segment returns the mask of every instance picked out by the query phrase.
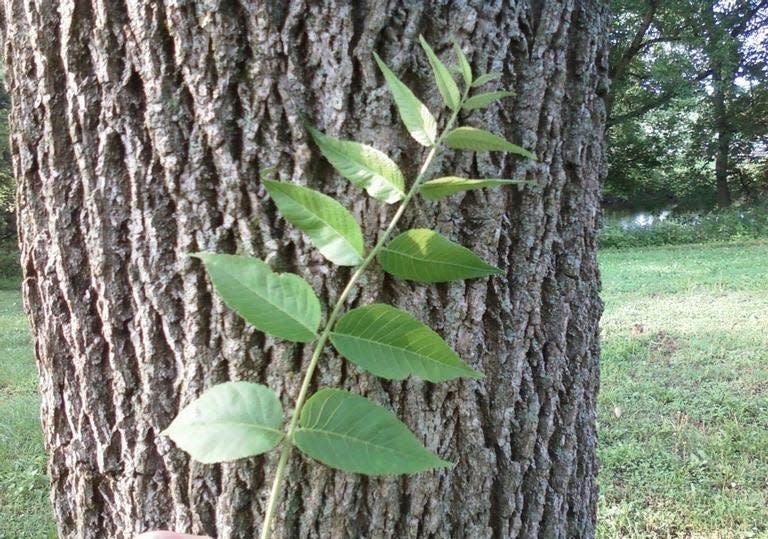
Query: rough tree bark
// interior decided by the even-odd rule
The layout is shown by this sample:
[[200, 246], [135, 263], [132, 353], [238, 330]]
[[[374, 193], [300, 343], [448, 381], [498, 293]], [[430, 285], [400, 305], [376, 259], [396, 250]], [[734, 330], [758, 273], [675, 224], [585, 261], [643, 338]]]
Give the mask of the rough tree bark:
[[417, 382], [385, 383], [361, 373], [327, 352], [316, 385], [340, 385], [390, 405], [440, 456], [457, 462], [455, 469], [406, 478], [365, 479], [293, 459], [276, 538], [585, 538], [593, 536], [596, 500], [595, 399], [598, 383], [599, 280], [595, 255], [599, 180], [603, 171], [604, 95], [606, 91], [606, 9], [601, 0], [277, 1], [3, 0], [2, 18], [8, 83], [13, 97], [12, 146], [17, 178], [25, 302], [34, 334], [43, 398], [43, 417], [55, 511], [61, 538], [124, 538], [156, 526], [207, 533], [222, 539], [251, 537], [260, 528], [274, 455], [221, 466], [196, 465], [159, 433], [183, 406], [211, 384], [231, 379], [262, 381], [279, 391], [287, 406], [294, 398], [306, 349], [273, 340], [246, 327], [214, 297], [199, 263], [184, 255], [193, 251], [243, 252], [269, 258], [277, 269], [299, 272], [331, 303], [350, 270], [329, 267], [297, 231], [280, 220], [258, 181], [258, 169], [274, 164], [281, 179], [307, 184], [339, 198], [360, 218], [370, 244], [391, 211], [340, 180], [312, 147], [302, 126], [302, 114], [330, 133], [376, 144], [413, 173], [423, 151], [404, 133], [370, 53], [375, 49], [435, 110], [440, 102], [416, 39], [420, 32], [445, 56], [454, 37], [464, 45], [476, 70], [503, 70], [502, 86], [514, 88], [517, 96], [500, 107], [466, 116], [465, 124], [481, 123], [538, 153], [536, 164], [500, 154], [448, 154], [434, 169], [475, 176], [539, 179], [540, 187], [476, 192], [413, 208], [403, 226], [432, 226], [507, 270], [506, 277], [437, 286], [415, 286], [372, 275], [350, 304], [389, 299], [431, 323], [470, 363], [486, 372], [486, 380], [434, 385]]

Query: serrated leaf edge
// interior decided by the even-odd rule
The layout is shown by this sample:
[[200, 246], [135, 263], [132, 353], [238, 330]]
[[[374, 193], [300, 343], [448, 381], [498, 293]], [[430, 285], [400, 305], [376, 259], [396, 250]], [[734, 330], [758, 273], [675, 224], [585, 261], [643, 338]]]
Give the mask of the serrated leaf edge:
[[[401, 200], [405, 197], [405, 179], [397, 164], [383, 152], [369, 145], [349, 140], [340, 139], [327, 134], [308, 124], [305, 126], [312, 137], [323, 155], [339, 174], [347, 179], [354, 185], [365, 190], [371, 197], [389, 204], [392, 204]], [[350, 144], [357, 145], [372, 151], [379, 156], [389, 161], [394, 167], [400, 180], [402, 180], [402, 186], [392, 182], [391, 179], [384, 176], [377, 171], [361, 164], [360, 166], [370, 173], [383, 179], [391, 188], [397, 198], [391, 196], [386, 198], [382, 198], [371, 193], [372, 187], [363, 185], [348, 178], [332, 163], [326, 152], [329, 152], [351, 161], [355, 161], [334, 148], [324, 148], [317, 139], [329, 139], [335, 143]]]

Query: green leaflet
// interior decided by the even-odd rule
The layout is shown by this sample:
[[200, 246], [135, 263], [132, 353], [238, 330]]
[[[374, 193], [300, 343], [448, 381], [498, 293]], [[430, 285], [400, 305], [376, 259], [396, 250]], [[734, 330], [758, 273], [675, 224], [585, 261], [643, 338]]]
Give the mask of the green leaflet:
[[340, 204], [330, 197], [314, 190], [298, 185], [268, 180], [264, 180], [263, 183], [284, 218], [307, 234], [318, 249], [329, 261], [342, 266], [354, 266], [362, 263], [364, 250], [362, 233], [358, 224], [350, 213]]
[[401, 380], [411, 375], [432, 382], [438, 382], [459, 377], [478, 378], [483, 374], [468, 367], [438, 334], [408, 313], [385, 304], [373, 304], [351, 310], [337, 322], [330, 336], [331, 342], [338, 351], [352, 362], [375, 375], [387, 379]]
[[378, 256], [378, 260], [385, 271], [398, 278], [427, 283], [434, 283], [481, 277], [493, 274], [503, 274], [502, 270], [486, 263], [469, 250], [429, 229], [413, 229], [402, 233], [382, 249]]
[[468, 111], [484, 107], [496, 101], [506, 97], [513, 96], [514, 92], [504, 91], [493, 91], [495, 92], [482, 93], [471, 97], [466, 101], [462, 107], [463, 109]]
[[496, 72], [487, 73], [480, 76], [470, 85], [474, 88], [479, 87], [490, 82], [498, 80], [502, 77], [502, 73]]
[[399, 111], [402, 120], [407, 130], [416, 141], [425, 146], [434, 146], [437, 134], [437, 125], [433, 116], [422, 102], [417, 99], [411, 90], [403, 83], [396, 76], [374, 51], [374, 57], [386, 80]]
[[449, 132], [444, 141], [447, 146], [453, 149], [480, 151], [503, 151], [517, 154], [532, 159], [536, 159], [535, 154], [521, 147], [511, 143], [503, 138], [484, 130], [471, 127], [459, 127]]
[[308, 342], [315, 339], [321, 316], [320, 303], [311, 286], [298, 275], [287, 273], [281, 274], [273, 272], [269, 266], [257, 258], [227, 254], [197, 253], [190, 255], [202, 260], [216, 290], [226, 304], [250, 324], [261, 331], [293, 342]]
[[461, 101], [461, 96], [458, 88], [449, 70], [436, 55], [431, 47], [421, 35], [419, 37], [420, 43], [425, 53], [432, 68], [437, 87], [447, 107], [452, 110], [456, 110], [459, 106]]
[[357, 186], [366, 190], [370, 196], [387, 203], [394, 203], [404, 198], [405, 182], [404, 177], [398, 167], [388, 156], [372, 147], [356, 142], [337, 139], [308, 126], [307, 128], [322, 153], [341, 175]]
[[450, 462], [444, 461], [425, 448], [408, 427], [389, 411], [378, 404], [360, 396], [339, 389], [322, 389], [309, 398], [302, 409], [299, 421], [299, 426], [294, 435], [294, 443], [305, 454], [331, 467], [348, 472], [370, 475], [411, 474], [435, 468], [453, 466]]
[[525, 180], [503, 179], [470, 179], [458, 177], [443, 177], [425, 182], [420, 189], [420, 193], [425, 199], [432, 200], [437, 200], [451, 195], [460, 192], [489, 187], [494, 187], [506, 185], [516, 185], [535, 184], [535, 181]]
[[246, 382], [226, 382], [212, 387], [184, 408], [162, 434], [168, 436], [182, 449], [199, 462], [208, 464], [235, 460], [264, 453], [275, 447], [284, 438], [281, 429], [283, 413], [281, 404], [273, 390], [264, 385]]
[[454, 49], [456, 57], [459, 70], [467, 87], [471, 87], [472, 83], [473, 76], [471, 68], [466, 56], [458, 44], [454, 42]]

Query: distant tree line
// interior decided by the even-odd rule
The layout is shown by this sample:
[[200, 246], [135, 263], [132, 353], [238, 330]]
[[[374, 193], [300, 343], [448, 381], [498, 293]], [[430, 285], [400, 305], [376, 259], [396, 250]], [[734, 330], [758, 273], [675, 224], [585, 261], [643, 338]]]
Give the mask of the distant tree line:
[[[768, 191], [768, 0], [612, 0], [613, 21], [611, 33], [611, 90], [607, 96], [609, 173], [603, 190], [606, 206], [649, 209], [660, 208], [699, 209], [729, 205], [734, 201], [753, 203], [765, 198]], [[8, 143], [8, 110], [11, 102], [4, 88], [0, 86], [0, 240], [15, 237], [14, 188]]]
[[643, 208], [675, 207], [689, 209], [729, 206], [732, 202], [756, 202], [765, 196], [768, 185], [766, 152], [768, 129], [768, 0], [613, 0], [611, 71], [612, 87], [608, 97], [609, 118], [607, 131], [610, 168], [604, 191], [606, 204]]

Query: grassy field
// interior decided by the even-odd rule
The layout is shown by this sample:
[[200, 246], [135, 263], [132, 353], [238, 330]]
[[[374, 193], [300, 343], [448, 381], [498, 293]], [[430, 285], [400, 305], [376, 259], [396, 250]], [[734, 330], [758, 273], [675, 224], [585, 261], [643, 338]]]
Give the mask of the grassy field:
[[[599, 534], [600, 539], [680, 538], [701, 539], [768, 538], [768, 270], [768, 243], [736, 246], [689, 246], [608, 251], [601, 253], [606, 310], [603, 322], [603, 372], [599, 404], [601, 475]], [[45, 462], [39, 431], [34, 365], [16, 282], [0, 284], [0, 527], [0, 538], [36, 539], [52, 535], [44, 472]]]
[[48, 500], [45, 467], [46, 458], [43, 449], [38, 416], [39, 400], [36, 383], [36, 369], [32, 354], [26, 319], [23, 315], [17, 280], [0, 280], [0, 539], [38, 539], [48, 537], [55, 537]]
[[602, 380], [599, 406], [601, 473], [600, 538], [767, 538], [768, 528], [768, 243], [736, 246], [689, 246], [608, 251], [601, 253], [606, 310], [603, 320]]

